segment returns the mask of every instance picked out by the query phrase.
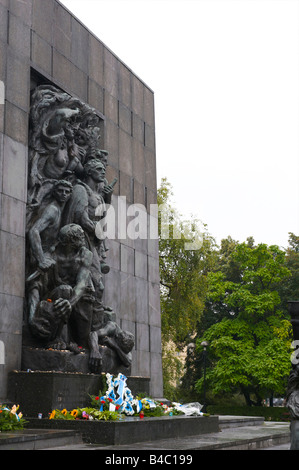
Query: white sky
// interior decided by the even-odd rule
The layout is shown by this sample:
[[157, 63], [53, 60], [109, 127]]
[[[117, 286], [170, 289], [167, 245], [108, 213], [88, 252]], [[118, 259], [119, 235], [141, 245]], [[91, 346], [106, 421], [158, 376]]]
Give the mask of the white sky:
[[166, 177], [173, 187], [175, 204], [182, 215], [189, 218], [191, 213], [206, 224], [209, 232], [218, 242], [229, 235], [241, 242], [252, 235], [257, 243], [277, 244], [286, 248], [290, 231], [299, 236], [299, 0], [60, 0], [76, 16], [155, 92], [157, 169], [159, 186], [162, 177]]

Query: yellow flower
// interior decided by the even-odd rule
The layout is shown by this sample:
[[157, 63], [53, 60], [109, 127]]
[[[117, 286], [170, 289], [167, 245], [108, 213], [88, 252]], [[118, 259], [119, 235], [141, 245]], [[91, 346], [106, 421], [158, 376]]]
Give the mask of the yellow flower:
[[11, 407], [11, 412], [12, 414], [16, 414], [16, 412], [18, 408], [16, 405], [13, 405], [12, 409]]
[[57, 411], [53, 410], [49, 417], [49, 419], [54, 419], [56, 412]]
[[66, 414], [68, 413], [66, 409], [64, 409], [60, 412], [64, 415], [68, 415]]
[[23, 416], [24, 415], [20, 412], [18, 415], [18, 416], [20, 420]]
[[78, 410], [77, 409], [73, 409], [70, 414], [74, 417], [76, 418], [78, 414]]

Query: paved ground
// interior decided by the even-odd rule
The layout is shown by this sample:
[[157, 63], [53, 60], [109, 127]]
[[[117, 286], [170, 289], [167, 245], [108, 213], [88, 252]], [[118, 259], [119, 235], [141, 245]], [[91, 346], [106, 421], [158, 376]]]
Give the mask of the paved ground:
[[185, 452], [197, 450], [265, 450], [289, 450], [290, 445], [289, 440], [289, 423], [266, 422], [259, 425], [240, 426], [235, 428], [227, 427], [223, 429], [218, 433], [214, 433], [177, 439], [168, 439], [134, 444], [113, 446], [91, 445], [86, 444], [70, 446], [63, 448], [57, 450], [97, 450], [110, 452], [145, 451], [149, 452], [166, 451], [171, 451], [176, 452], [181, 450]]
[[[158, 440], [126, 445], [109, 446], [89, 444], [83, 443], [81, 438], [76, 438], [68, 442], [62, 443], [63, 435], [67, 439], [67, 431], [55, 441], [54, 436], [54, 431], [36, 430], [24, 430], [24, 432], [19, 434], [19, 444], [23, 441], [28, 441], [27, 450], [77, 450], [82, 451], [86, 450], [101, 451], [101, 455], [97, 456], [102, 460], [108, 455], [132, 455], [156, 455], [160, 453], [167, 453], [174, 455], [193, 453], [198, 459], [198, 450], [289, 450], [290, 446], [290, 436], [289, 423], [273, 422], [263, 422], [260, 418], [230, 417], [220, 417], [220, 432], [199, 435], [186, 438]], [[7, 434], [7, 442], [10, 441], [8, 448], [10, 450], [20, 450], [18, 443], [11, 441], [12, 436]], [[5, 433], [0, 433], [0, 449], [6, 450], [2, 445], [5, 440]], [[49, 433], [48, 437], [42, 437], [42, 433]], [[32, 438], [30, 443], [30, 433]]]

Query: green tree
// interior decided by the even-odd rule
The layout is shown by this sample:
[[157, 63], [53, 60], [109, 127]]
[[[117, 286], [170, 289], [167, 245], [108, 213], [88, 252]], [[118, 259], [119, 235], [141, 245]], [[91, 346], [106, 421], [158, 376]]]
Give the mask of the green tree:
[[169, 395], [171, 391], [170, 383], [176, 383], [181, 375], [182, 365], [176, 356], [188, 343], [196, 332], [197, 323], [203, 313], [207, 286], [206, 278], [209, 264], [213, 262], [213, 252], [214, 240], [207, 232], [205, 226], [196, 219], [184, 221], [175, 209], [171, 200], [172, 194], [171, 185], [164, 178], [158, 191], [159, 219], [158, 217], [159, 231], [160, 288], [162, 336], [163, 364], [163, 372], [165, 387]]
[[[197, 323], [203, 311], [207, 286], [206, 277], [209, 270], [208, 265], [213, 262], [213, 251], [214, 241], [207, 232], [205, 226], [195, 219], [190, 221], [183, 220], [171, 204], [171, 185], [163, 178], [158, 194], [158, 202], [160, 209], [163, 205], [163, 212], [159, 210], [159, 234], [160, 274], [162, 333], [166, 341], [171, 340], [176, 344], [185, 343], [196, 331]], [[166, 231], [162, 226], [164, 212], [164, 220], [169, 224]], [[169, 236], [162, 236], [163, 229]], [[195, 249], [190, 249], [190, 242]]]
[[[211, 326], [197, 342], [198, 346], [203, 339], [208, 340], [210, 344], [209, 351], [211, 366], [206, 374], [210, 389], [214, 394], [242, 392], [248, 404], [260, 404], [267, 393], [283, 393], [290, 368], [290, 358], [291, 324], [280, 308], [281, 304], [278, 288], [283, 281], [290, 276], [290, 272], [285, 265], [285, 253], [276, 246], [269, 246], [262, 244], [255, 246], [252, 239], [248, 239], [246, 243], [236, 244], [229, 257], [229, 263], [222, 264], [222, 270], [208, 274], [208, 283], [207, 300], [210, 304], [210, 310], [215, 305], [217, 310], [223, 312], [223, 318]], [[199, 379], [196, 386], [198, 391], [202, 390], [203, 379]], [[255, 401], [251, 396], [255, 394]]]
[[290, 232], [289, 235], [289, 245], [286, 250], [285, 265], [289, 270], [292, 275], [284, 280], [279, 287], [279, 293], [281, 300], [281, 305], [284, 312], [288, 313], [288, 301], [293, 300], [299, 300], [299, 237], [294, 234]]

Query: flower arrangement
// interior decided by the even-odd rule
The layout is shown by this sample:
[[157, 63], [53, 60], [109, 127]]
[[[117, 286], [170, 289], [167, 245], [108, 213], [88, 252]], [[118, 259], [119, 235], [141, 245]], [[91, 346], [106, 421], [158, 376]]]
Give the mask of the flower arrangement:
[[126, 382], [127, 378], [121, 373], [115, 378], [110, 374], [106, 374], [107, 388], [105, 395], [101, 395], [101, 391], [98, 396], [90, 395], [91, 405], [89, 408], [79, 408], [71, 411], [63, 410], [53, 410], [50, 415], [50, 419], [105, 420], [117, 420], [122, 419], [126, 416], [153, 417], [178, 415], [182, 414], [193, 415], [204, 415], [200, 411], [202, 406], [198, 403], [183, 405], [179, 403], [173, 403], [169, 406], [147, 397], [142, 398], [138, 396], [134, 398], [131, 391], [127, 386]]
[[85, 408], [78, 408], [71, 411], [67, 411], [66, 409], [61, 410], [61, 411], [57, 409], [52, 411], [50, 415], [49, 414], [49, 419], [54, 419], [75, 420], [106, 420], [104, 421], [113, 420], [117, 420], [122, 418], [117, 412], [111, 412], [108, 410], [102, 412], [95, 408], [91, 407], [87, 407]]
[[22, 429], [26, 423], [22, 416], [23, 416], [21, 412], [20, 411], [17, 415], [18, 408], [19, 410], [19, 405], [13, 405], [10, 409], [8, 406], [4, 405], [0, 405], [0, 432], [4, 432], [17, 430]]

